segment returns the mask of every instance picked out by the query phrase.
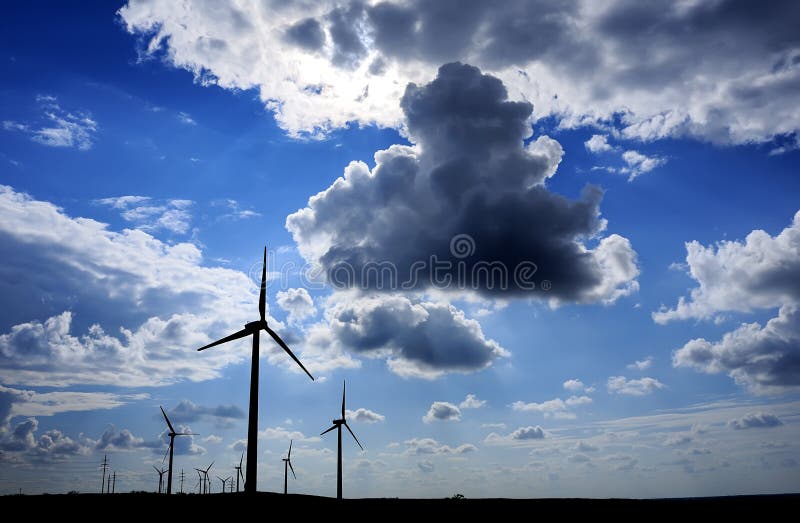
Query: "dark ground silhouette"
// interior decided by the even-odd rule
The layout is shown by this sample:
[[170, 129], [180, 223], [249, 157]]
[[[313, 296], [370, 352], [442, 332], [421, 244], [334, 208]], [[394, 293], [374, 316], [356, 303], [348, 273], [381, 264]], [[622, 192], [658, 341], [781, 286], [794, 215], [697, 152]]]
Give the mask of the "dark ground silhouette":
[[161, 517], [174, 513], [183, 517], [194, 514], [207, 516], [216, 515], [244, 514], [298, 517], [301, 522], [314, 515], [328, 516], [335, 512], [346, 515], [347, 520], [390, 518], [406, 515], [425, 518], [435, 513], [450, 517], [471, 518], [480, 514], [519, 518], [534, 521], [553, 516], [558, 517], [584, 515], [592, 517], [655, 517], [686, 516], [694, 519], [704, 516], [716, 519], [726, 515], [740, 518], [749, 515], [765, 518], [793, 518], [792, 514], [800, 507], [800, 494], [642, 500], [616, 499], [409, 499], [376, 498], [337, 500], [333, 498], [291, 494], [258, 493], [254, 495], [245, 494], [177, 495], [167, 496], [150, 493], [109, 494], [73, 494], [0, 497], [0, 504], [6, 512], [19, 510], [26, 514], [34, 514], [44, 510], [48, 513], [75, 514], [74, 510], [91, 510], [94, 514], [130, 516]]

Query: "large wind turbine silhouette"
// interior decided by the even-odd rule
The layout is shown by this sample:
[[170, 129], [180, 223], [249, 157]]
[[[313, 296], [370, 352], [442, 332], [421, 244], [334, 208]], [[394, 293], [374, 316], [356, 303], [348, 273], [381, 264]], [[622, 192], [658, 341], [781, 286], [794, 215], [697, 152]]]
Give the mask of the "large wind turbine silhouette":
[[172, 482], [173, 456], [174, 446], [174, 440], [176, 436], [183, 436], [196, 435], [192, 433], [177, 433], [168, 418], [164, 409], [160, 406], [161, 411], [168, 426], [170, 432], [167, 434], [170, 438], [169, 449], [169, 461], [167, 485], [167, 495], [171, 494]]
[[361, 449], [364, 450], [358, 439], [348, 425], [345, 416], [345, 401], [346, 383], [343, 382], [343, 392], [341, 414], [341, 419], [336, 419], [332, 420], [333, 426], [321, 433], [322, 435], [335, 429], [338, 429], [338, 449], [337, 472], [337, 499], [342, 499], [342, 426], [345, 426]]
[[265, 315], [266, 307], [266, 248], [265, 246], [262, 270], [260, 293], [258, 307], [261, 319], [246, 324], [244, 329], [200, 348], [199, 352], [217, 345], [252, 335], [252, 349], [248, 427], [247, 450], [247, 463], [245, 483], [245, 493], [256, 493], [257, 471], [258, 406], [259, 354], [259, 336], [261, 330], [265, 330], [303, 370], [314, 381], [313, 377], [281, 338], [268, 326]]
[[294, 478], [296, 479], [296, 475], [293, 469], [291, 462], [291, 452], [293, 440], [290, 440], [290, 445], [287, 457], [282, 459], [285, 465], [284, 490], [284, 494], [288, 494], [288, 470], [286, 469], [291, 469]]

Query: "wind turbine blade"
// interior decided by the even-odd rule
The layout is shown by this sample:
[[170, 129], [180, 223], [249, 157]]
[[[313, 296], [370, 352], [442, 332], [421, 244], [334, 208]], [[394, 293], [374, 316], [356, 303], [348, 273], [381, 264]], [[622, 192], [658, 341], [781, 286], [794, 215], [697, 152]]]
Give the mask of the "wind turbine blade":
[[213, 465], [215, 461], [211, 461], [213, 462], [207, 467], [209, 468], [205, 469], [204, 473], [207, 474], [210, 469]]
[[292, 448], [293, 440], [290, 440], [290, 445], [287, 458], [290, 459], [291, 453]]
[[360, 443], [358, 439], [350, 428], [348, 424], [345, 421], [344, 425], [350, 433], [357, 443], [363, 452], [364, 449], [363, 447]]
[[180, 436], [199, 435], [199, 433], [176, 433], [175, 436]]
[[175, 431], [163, 408], [161, 405], [160, 408], [164, 417], [165, 420], [169, 428], [171, 433], [174, 433]]
[[264, 256], [262, 270], [261, 282], [259, 300], [259, 308], [260, 318], [262, 322], [266, 321], [265, 318], [265, 310], [266, 288], [266, 245], [264, 248]]
[[342, 400], [341, 419], [345, 421], [345, 399], [346, 387], [346, 383], [347, 382], [343, 381], [343, 395]]
[[160, 474], [161, 474], [161, 470], [156, 467], [153, 464], [153, 468]]
[[245, 337], [252, 333], [246, 328], [233, 334], [197, 349], [198, 351], [202, 351], [211, 347], [225, 343], [231, 341]]
[[169, 451], [170, 446], [168, 445], [167, 449], [166, 449], [163, 457], [162, 458], [162, 465], [163, 465], [166, 459], [167, 455]]
[[287, 353], [302, 369], [313, 381], [314, 377], [310, 373], [303, 365], [300, 361], [279, 336], [265, 323], [263, 323], [264, 328], [270, 335]]
[[292, 472], [294, 478], [297, 479], [296, 476], [294, 469], [293, 471], [293, 467], [290, 460], [288, 463], [289, 467]]
[[336, 428], [336, 425], [333, 425], [333, 426], [321, 433], [320, 435], [324, 435], [324, 434], [333, 430]]
[[243, 461], [244, 452], [242, 452], [240, 460], [240, 463], [239, 468], [241, 469]]

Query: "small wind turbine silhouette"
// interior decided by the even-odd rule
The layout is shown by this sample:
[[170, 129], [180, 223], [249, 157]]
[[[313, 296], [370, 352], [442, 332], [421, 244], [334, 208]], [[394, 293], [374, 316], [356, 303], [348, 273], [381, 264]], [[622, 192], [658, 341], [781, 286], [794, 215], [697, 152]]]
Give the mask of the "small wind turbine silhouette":
[[259, 355], [259, 336], [261, 330], [265, 330], [303, 370], [314, 381], [313, 377], [282, 339], [268, 326], [265, 315], [266, 309], [266, 248], [265, 246], [262, 270], [260, 293], [258, 306], [261, 319], [246, 324], [245, 328], [233, 334], [197, 349], [201, 351], [221, 344], [252, 335], [251, 373], [250, 386], [249, 412], [248, 417], [247, 464], [245, 484], [245, 492], [256, 493], [257, 471], [258, 405]]
[[161, 411], [169, 429], [168, 435], [170, 439], [168, 451], [169, 453], [169, 460], [167, 484], [167, 495], [171, 494], [172, 484], [173, 456], [174, 448], [174, 440], [176, 436], [182, 436], [197, 435], [193, 433], [177, 433], [172, 425], [163, 408], [160, 406]]
[[239, 484], [240, 478], [244, 479], [244, 475], [242, 473], [242, 466], [244, 454], [244, 452], [242, 452], [239, 465], [234, 467], [236, 471], [236, 491], [238, 494], [239, 490]]
[[210, 488], [208, 475], [210, 468], [213, 466], [214, 462], [213, 460], [212, 463], [205, 469], [201, 469], [195, 468], [198, 472], [198, 473], [202, 474], [203, 490], [204, 494], [209, 492]]
[[288, 494], [288, 470], [286, 469], [291, 469], [294, 478], [296, 479], [296, 475], [293, 469], [291, 462], [291, 452], [293, 440], [290, 440], [290, 445], [287, 457], [282, 459], [285, 465], [284, 490], [284, 494]]
[[222, 491], [223, 495], [225, 492], [225, 488], [227, 481], [233, 479], [229, 476], [228, 478], [224, 478], [224, 479], [218, 476], [217, 477], [222, 483]]
[[364, 450], [358, 439], [348, 425], [345, 416], [345, 399], [346, 383], [343, 382], [343, 392], [341, 412], [341, 419], [336, 419], [332, 420], [333, 426], [321, 433], [322, 435], [335, 429], [338, 429], [338, 449], [337, 472], [337, 499], [342, 499], [342, 426], [345, 426], [361, 449]]
[[160, 469], [154, 466], [153, 467], [159, 475], [158, 492], [160, 494], [162, 493], [163, 477], [163, 476], [166, 471], [166, 469]]

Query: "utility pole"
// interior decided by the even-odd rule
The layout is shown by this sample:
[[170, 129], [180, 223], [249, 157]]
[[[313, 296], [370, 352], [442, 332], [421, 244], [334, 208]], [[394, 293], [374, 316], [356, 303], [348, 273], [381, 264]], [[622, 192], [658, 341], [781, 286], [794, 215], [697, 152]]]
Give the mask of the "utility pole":
[[115, 492], [116, 473], [114, 470], [113, 474], [112, 487], [111, 493], [112, 492], [113, 495]]
[[105, 485], [106, 481], [105, 478], [106, 474], [106, 470], [108, 466], [107, 454], [104, 454], [104, 459], [101, 465], [103, 472], [103, 474], [101, 484], [101, 494], [105, 493], [104, 492]]
[[184, 477], [185, 477], [183, 468], [181, 471], [180, 480], [180, 493], [183, 494]]

